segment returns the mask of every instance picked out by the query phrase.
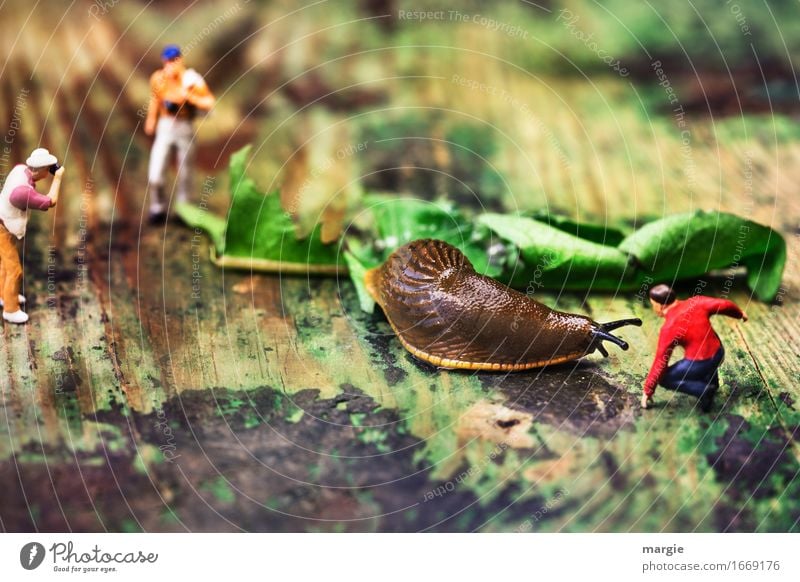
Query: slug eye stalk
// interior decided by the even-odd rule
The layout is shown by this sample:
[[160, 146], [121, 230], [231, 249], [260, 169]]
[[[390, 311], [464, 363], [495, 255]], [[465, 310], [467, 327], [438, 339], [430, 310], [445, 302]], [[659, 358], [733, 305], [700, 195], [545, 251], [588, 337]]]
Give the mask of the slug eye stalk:
[[642, 321], [637, 318], [629, 318], [601, 324], [593, 324], [591, 332], [592, 336], [591, 351], [595, 349], [599, 351], [604, 357], [608, 357], [608, 353], [602, 342], [607, 341], [614, 343], [623, 350], [627, 350], [629, 346], [627, 342], [609, 332], [628, 325], [642, 326]]

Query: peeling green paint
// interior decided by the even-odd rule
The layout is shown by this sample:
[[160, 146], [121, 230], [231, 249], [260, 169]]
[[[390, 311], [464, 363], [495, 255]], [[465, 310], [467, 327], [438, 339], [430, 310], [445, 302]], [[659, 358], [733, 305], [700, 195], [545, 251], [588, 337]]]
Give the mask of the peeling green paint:
[[213, 480], [205, 483], [201, 486], [202, 490], [209, 492], [219, 501], [226, 504], [229, 504], [234, 502], [236, 498], [236, 494], [227, 481], [222, 475]]

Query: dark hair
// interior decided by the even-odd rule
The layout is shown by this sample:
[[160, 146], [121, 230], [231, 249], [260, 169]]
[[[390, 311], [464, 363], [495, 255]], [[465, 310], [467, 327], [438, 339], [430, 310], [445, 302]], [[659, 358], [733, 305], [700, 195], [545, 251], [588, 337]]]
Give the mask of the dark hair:
[[668, 305], [672, 303], [676, 300], [676, 295], [673, 289], [669, 286], [665, 284], [659, 284], [651, 289], [649, 292], [650, 299], [662, 305]]

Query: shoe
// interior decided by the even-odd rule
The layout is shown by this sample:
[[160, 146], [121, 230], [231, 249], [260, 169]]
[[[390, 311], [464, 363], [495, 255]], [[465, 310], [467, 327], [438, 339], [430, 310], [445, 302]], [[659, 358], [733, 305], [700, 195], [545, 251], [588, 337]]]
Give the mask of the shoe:
[[161, 185], [149, 184], [149, 210], [148, 221], [151, 225], [165, 222], [167, 216], [165, 206], [163, 202], [162, 187]]
[[699, 398], [699, 406], [702, 412], [707, 413], [710, 411], [713, 405], [713, 401], [716, 393], [716, 389], [709, 389], [704, 392]]
[[13, 312], [9, 312], [3, 311], [3, 319], [11, 323], [19, 324], [23, 324], [28, 321], [29, 317], [26, 313], [20, 310]]
[[[18, 298], [18, 303], [22, 305], [24, 305], [27, 301], [25, 296], [19, 293]], [[4, 307], [4, 302], [1, 298], [0, 301], [0, 307]]]
[[150, 211], [148, 217], [148, 223], [151, 225], [163, 224], [167, 218], [167, 213], [162, 210], [157, 211]]

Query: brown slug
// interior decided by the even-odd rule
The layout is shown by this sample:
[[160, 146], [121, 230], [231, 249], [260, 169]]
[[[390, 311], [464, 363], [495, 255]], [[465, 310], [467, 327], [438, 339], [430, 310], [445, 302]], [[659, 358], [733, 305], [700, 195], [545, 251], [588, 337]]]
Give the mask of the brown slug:
[[477, 273], [467, 258], [455, 247], [441, 240], [424, 239], [411, 242], [394, 251], [384, 264], [368, 271], [365, 276], [366, 289], [381, 307], [404, 347], [415, 356], [438, 367], [478, 370], [518, 371], [574, 360], [597, 350], [607, 357], [602, 341], [611, 341], [626, 351], [629, 344], [609, 332], [625, 325], [641, 325], [640, 319], [625, 319], [600, 325], [586, 316], [556, 311], [495, 280]]

